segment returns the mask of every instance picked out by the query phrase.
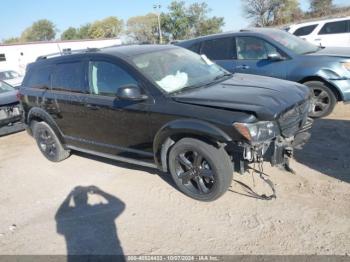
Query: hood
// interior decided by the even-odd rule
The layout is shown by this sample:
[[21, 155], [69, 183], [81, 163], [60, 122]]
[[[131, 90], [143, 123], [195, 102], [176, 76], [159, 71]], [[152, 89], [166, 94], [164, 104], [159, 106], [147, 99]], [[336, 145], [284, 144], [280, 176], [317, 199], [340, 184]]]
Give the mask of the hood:
[[17, 91], [15, 90], [11, 91], [5, 92], [4, 93], [0, 93], [0, 106], [1, 106], [18, 102], [17, 93]]
[[282, 113], [297, 104], [309, 98], [310, 92], [307, 87], [293, 82], [267, 77], [244, 74], [234, 74], [232, 78], [214, 85], [207, 87], [193, 89], [173, 95], [173, 99], [178, 102], [217, 108], [230, 109], [228, 110], [242, 111], [255, 114], [259, 120], [274, 120]]
[[314, 56], [328, 56], [339, 57], [350, 58], [350, 47], [326, 47], [314, 53], [309, 54], [309, 55]]

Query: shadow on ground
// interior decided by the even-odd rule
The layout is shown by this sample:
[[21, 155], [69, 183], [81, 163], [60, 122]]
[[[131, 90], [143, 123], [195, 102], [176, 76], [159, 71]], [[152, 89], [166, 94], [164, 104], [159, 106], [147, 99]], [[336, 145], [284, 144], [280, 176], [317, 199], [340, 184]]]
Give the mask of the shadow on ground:
[[327, 119], [316, 119], [311, 131], [311, 138], [307, 143], [302, 150], [297, 150], [295, 156], [296, 160], [300, 163], [322, 173], [348, 183], [350, 183], [350, 121], [345, 120]]
[[67, 249], [68, 261], [76, 261], [80, 259], [84, 260], [86, 257], [81, 256], [88, 255], [95, 261], [97, 257], [103, 255], [115, 261], [121, 259], [123, 254], [122, 247], [118, 238], [115, 220], [121, 214], [125, 208], [125, 204], [120, 199], [105, 192], [94, 186], [84, 187], [80, 186], [73, 189], [68, 195], [59, 208], [55, 216], [57, 228], [57, 232], [65, 237]]

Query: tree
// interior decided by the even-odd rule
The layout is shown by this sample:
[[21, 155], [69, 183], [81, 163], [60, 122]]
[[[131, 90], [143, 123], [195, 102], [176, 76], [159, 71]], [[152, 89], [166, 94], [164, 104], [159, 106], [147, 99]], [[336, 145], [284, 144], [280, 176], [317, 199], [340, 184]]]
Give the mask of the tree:
[[29, 27], [23, 31], [21, 35], [21, 39], [23, 42], [34, 41], [48, 41], [54, 39], [56, 35], [56, 30], [57, 32], [55, 25], [50, 21], [46, 19], [42, 19], [35, 22]]
[[106, 19], [100, 20], [95, 21], [90, 27], [88, 31], [88, 33], [89, 37], [94, 39], [99, 38], [112, 38], [118, 36], [121, 32], [123, 28], [123, 21], [119, 19], [116, 17], [107, 17]]
[[221, 28], [224, 24], [224, 19], [221, 17], [215, 17], [208, 18], [207, 14], [211, 12], [206, 3], [196, 3], [189, 5], [187, 8], [184, 1], [173, 1], [168, 8], [169, 12], [161, 14], [162, 29], [166, 37], [178, 40], [183, 39], [194, 37], [207, 34], [216, 33], [220, 32]]
[[144, 16], [137, 16], [129, 18], [127, 22], [127, 32], [132, 35], [132, 36], [136, 41], [140, 42], [144, 42], [157, 43], [159, 39], [158, 25], [157, 16], [154, 14], [150, 13]]
[[268, 26], [272, 25], [274, 20], [274, 13], [275, 15], [277, 9], [279, 8], [280, 4], [278, 0], [243, 0], [244, 4], [244, 12], [247, 18], [252, 19], [255, 26], [261, 27]]
[[91, 25], [92, 24], [88, 23], [87, 24], [80, 26], [80, 28], [78, 30], [77, 35], [78, 39], [88, 39], [89, 37], [89, 32]]
[[16, 37], [13, 37], [3, 40], [3, 44], [12, 44], [19, 43], [21, 42], [20, 38]]
[[274, 16], [273, 25], [280, 25], [290, 23], [299, 20], [304, 16], [303, 12], [300, 7], [299, 2], [298, 0], [279, 0], [279, 5], [276, 9], [274, 13]]
[[313, 17], [314, 16], [322, 16], [327, 15], [331, 13], [333, 8], [333, 1], [331, 0], [310, 0], [310, 9]]
[[63, 32], [61, 36], [61, 40], [70, 40], [79, 39], [78, 31], [77, 29], [73, 27], [69, 27], [68, 29]]

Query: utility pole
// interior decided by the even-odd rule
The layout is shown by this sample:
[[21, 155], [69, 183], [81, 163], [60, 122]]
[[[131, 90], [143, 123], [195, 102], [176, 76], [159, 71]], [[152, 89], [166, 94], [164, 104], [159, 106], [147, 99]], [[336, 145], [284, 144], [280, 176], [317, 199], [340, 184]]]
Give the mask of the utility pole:
[[159, 4], [155, 4], [154, 3], [153, 8], [156, 12], [158, 20], [158, 24], [159, 38], [159, 43], [162, 44], [163, 42], [162, 37], [161, 24], [160, 17], [160, 13], [161, 5]]

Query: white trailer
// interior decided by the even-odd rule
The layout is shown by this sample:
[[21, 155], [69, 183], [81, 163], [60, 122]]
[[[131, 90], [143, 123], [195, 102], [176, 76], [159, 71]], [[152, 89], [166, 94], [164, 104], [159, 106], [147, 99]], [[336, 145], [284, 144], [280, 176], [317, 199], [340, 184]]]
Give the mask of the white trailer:
[[113, 39], [85, 40], [56, 41], [40, 42], [35, 42], [20, 44], [0, 45], [0, 70], [13, 70], [18, 72], [23, 75], [24, 75], [27, 64], [35, 61], [37, 57], [55, 53], [60, 53], [83, 49], [92, 48], [100, 48], [117, 45], [121, 45], [122, 43], [120, 39], [113, 38]]

